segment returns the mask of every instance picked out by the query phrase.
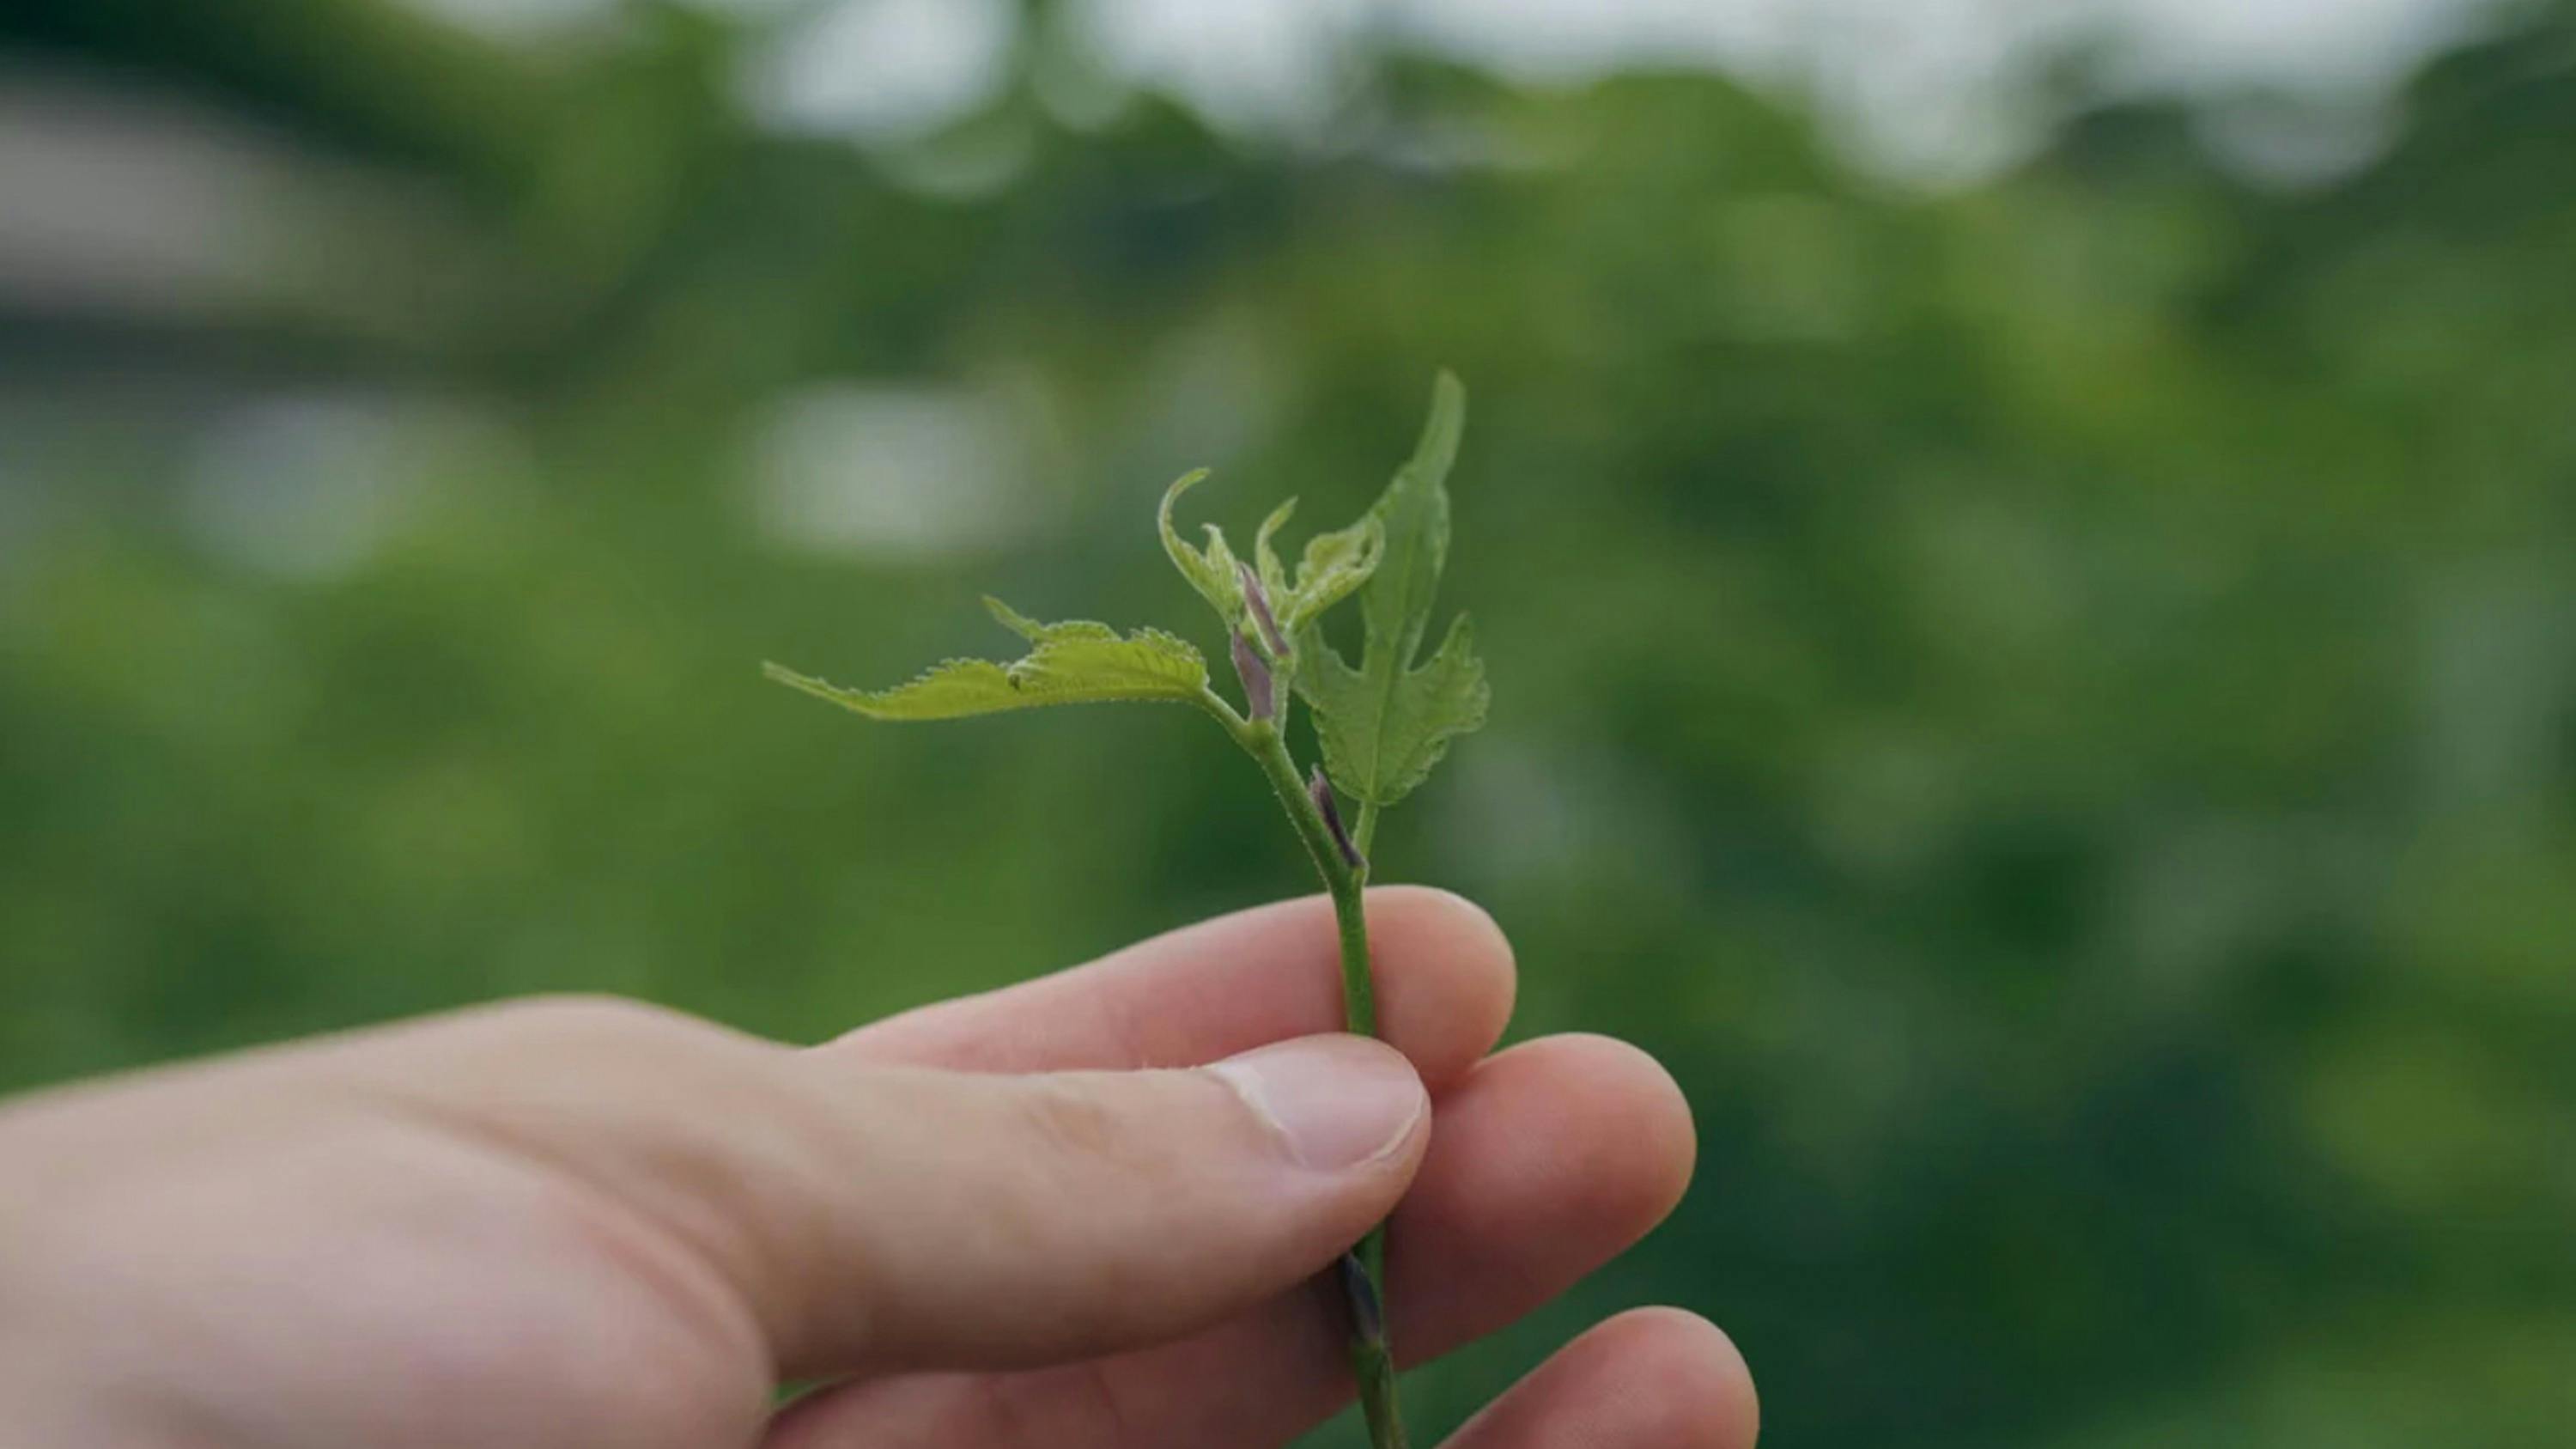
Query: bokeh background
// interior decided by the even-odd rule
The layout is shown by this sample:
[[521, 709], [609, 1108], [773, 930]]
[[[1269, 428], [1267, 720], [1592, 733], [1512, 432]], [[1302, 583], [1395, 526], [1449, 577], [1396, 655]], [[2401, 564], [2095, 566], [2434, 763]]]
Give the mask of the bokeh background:
[[1526, 978], [1517, 1032], [1609, 1030], [1670, 1062], [1700, 1113], [1702, 1178], [1666, 1228], [1555, 1310], [1411, 1381], [1424, 1426], [1444, 1428], [1588, 1318], [1633, 1302], [1682, 1302], [1726, 1323], [1758, 1370], [1771, 1445], [2255, 1449], [2567, 1445], [2576, 1426], [2576, 9], [2563, 4], [1678, 0], [1657, 3], [884, 0], [19, 0], [0, 20], [0, 1086], [12, 1087], [540, 989], [626, 991], [792, 1040], [1073, 961], [1184, 920], [1307, 888], [1261, 785], [1205, 723], [1175, 711], [1069, 711], [936, 729], [873, 728], [760, 681], [763, 657], [859, 682], [1006, 643], [974, 603], [989, 588], [1034, 613], [1196, 625], [1148, 518], [1172, 475], [1214, 464], [1197, 508], [1244, 529], [1288, 492], [1320, 523], [1355, 513], [1407, 449], [1438, 364], [1472, 387], [1448, 598], [1476, 614], [1495, 685], [1493, 723], [1380, 836], [1383, 871], [1479, 896], [1516, 937]]

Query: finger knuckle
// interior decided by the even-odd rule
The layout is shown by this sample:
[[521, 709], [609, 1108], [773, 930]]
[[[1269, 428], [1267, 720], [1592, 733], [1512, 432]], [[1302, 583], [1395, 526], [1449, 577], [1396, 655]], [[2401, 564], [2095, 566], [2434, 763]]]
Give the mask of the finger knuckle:
[[635, 999], [603, 993], [565, 993], [528, 998], [506, 1009], [516, 1028], [565, 1042], [638, 1045], [707, 1038], [715, 1033], [707, 1023], [679, 1011]]

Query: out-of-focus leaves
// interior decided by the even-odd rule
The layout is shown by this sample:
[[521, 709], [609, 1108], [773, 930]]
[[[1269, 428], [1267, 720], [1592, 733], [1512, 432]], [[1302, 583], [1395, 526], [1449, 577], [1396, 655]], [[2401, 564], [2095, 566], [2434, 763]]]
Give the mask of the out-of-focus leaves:
[[1163, 545], [1174, 566], [1231, 631], [1244, 628], [1247, 610], [1241, 568], [1219, 525], [1206, 525], [1206, 546], [1194, 547], [1181, 538], [1173, 522], [1173, 510], [1181, 495], [1208, 477], [1207, 469], [1198, 469], [1182, 476], [1167, 489], [1160, 504], [1157, 521]]

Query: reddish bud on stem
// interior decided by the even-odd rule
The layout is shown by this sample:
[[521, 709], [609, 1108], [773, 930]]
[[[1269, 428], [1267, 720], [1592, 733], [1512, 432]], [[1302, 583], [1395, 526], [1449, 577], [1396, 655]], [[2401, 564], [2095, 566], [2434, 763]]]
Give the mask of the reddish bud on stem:
[[1333, 790], [1323, 770], [1318, 766], [1312, 770], [1308, 784], [1309, 793], [1345, 861], [1355, 869], [1365, 869], [1367, 862], [1356, 847], [1340, 818]]
[[1272, 673], [1241, 634], [1232, 634], [1230, 638], [1233, 662], [1245, 687], [1249, 716], [1255, 720], [1268, 720], [1274, 717], [1275, 689]]
[[1284, 657], [1289, 651], [1259, 578], [1250, 566], [1238, 560], [1237, 565], [1241, 577], [1246, 601], [1264, 642], [1273, 657]]

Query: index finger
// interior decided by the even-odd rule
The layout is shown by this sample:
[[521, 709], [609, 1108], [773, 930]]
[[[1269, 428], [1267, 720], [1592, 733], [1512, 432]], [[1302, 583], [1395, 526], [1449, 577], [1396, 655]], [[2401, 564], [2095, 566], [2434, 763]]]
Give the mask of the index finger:
[[[980, 995], [925, 1007], [852, 1032], [819, 1049], [853, 1053], [873, 1062], [1001, 1073], [1201, 1065], [1277, 1040], [1337, 1030], [1343, 1025], [1338, 941], [1330, 901], [1315, 895], [1231, 914], [1157, 936], [1084, 966]], [[1457, 895], [1416, 885], [1370, 889], [1365, 900], [1382, 1032], [1435, 1088], [1457, 1078], [1492, 1048], [1510, 1014], [1516, 979], [1510, 946], [1488, 914]]]

